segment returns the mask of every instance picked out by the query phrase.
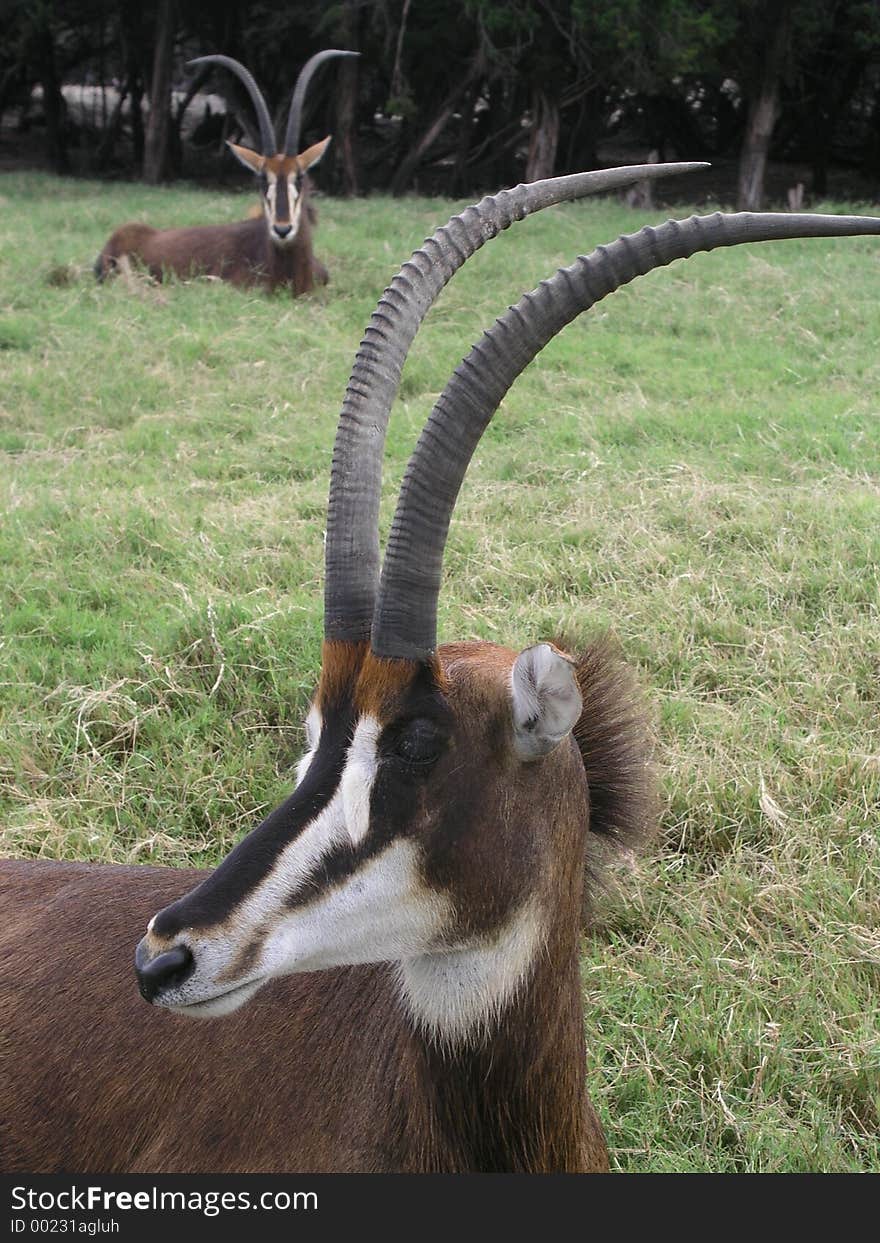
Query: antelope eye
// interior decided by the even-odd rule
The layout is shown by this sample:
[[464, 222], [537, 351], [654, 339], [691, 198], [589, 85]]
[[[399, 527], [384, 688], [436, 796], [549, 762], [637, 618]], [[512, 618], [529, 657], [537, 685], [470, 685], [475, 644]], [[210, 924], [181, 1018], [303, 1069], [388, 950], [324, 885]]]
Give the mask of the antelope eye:
[[428, 766], [438, 759], [444, 748], [446, 737], [433, 721], [426, 718], [420, 718], [407, 723], [393, 741], [391, 751], [394, 756], [412, 766]]

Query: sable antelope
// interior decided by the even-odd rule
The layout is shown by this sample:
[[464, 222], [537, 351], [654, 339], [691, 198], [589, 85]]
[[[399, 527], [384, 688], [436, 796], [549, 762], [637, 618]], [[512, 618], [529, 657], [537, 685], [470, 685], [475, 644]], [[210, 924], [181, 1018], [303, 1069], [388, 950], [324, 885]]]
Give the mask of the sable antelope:
[[235, 223], [159, 230], [140, 223], [127, 223], [113, 233], [95, 262], [95, 273], [100, 281], [126, 256], [142, 264], [159, 281], [168, 270], [184, 278], [196, 275], [214, 276], [241, 286], [262, 286], [271, 291], [284, 287], [296, 297], [330, 280], [325, 266], [313, 255], [311, 231], [315, 218], [310, 196], [309, 170], [321, 159], [329, 144], [330, 136], [298, 153], [305, 92], [317, 67], [330, 58], [355, 56], [359, 53], [330, 49], [315, 54], [302, 68], [293, 92], [282, 153], [278, 151], [273, 126], [265, 100], [250, 72], [234, 58], [214, 54], [192, 60], [189, 65], [218, 64], [235, 73], [246, 87], [254, 106], [260, 128], [261, 153], [231, 142], [227, 144], [239, 161], [259, 178], [261, 209], [256, 215]]
[[[432, 412], [407, 468], [380, 577], [378, 514], [384, 435], [407, 349], [439, 289], [482, 242], [529, 211], [591, 188], [583, 176], [518, 188], [469, 209], [418, 249], [379, 302], [357, 356], [337, 428], [327, 519], [323, 666], [307, 725], [307, 748], [293, 793], [211, 873], [10, 861], [0, 869], [6, 917], [0, 928], [0, 1029], [5, 1033], [1, 1168], [35, 1171], [594, 1171], [609, 1166], [602, 1129], [586, 1095], [578, 948], [586, 873], [597, 848], [629, 847], [651, 828], [651, 801], [641, 712], [628, 675], [600, 641], [574, 659], [549, 642], [515, 651], [479, 641], [436, 645], [436, 609], [444, 544], [457, 492], [481, 434], [515, 377], [568, 321], [639, 274], [705, 249], [780, 238], [880, 233], [880, 218], [746, 215], [697, 217], [624, 236], [561, 270], [501, 316], [455, 372]], [[128, 975], [135, 926], [150, 919], [134, 958], [144, 1007]]]

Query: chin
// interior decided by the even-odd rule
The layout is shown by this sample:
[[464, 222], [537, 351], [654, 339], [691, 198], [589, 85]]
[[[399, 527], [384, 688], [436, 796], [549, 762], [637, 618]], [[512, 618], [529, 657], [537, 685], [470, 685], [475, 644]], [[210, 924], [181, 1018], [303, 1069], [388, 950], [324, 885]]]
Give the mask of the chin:
[[168, 1003], [164, 1007], [175, 1013], [194, 1018], [213, 1018], [225, 1016], [241, 1008], [267, 981], [264, 977], [236, 987], [221, 994], [209, 997], [204, 1000], [195, 1000], [187, 1002]]
[[296, 243], [298, 236], [298, 229], [283, 239], [279, 238], [274, 234], [269, 234], [273, 245], [280, 251], [285, 251], [290, 249]]

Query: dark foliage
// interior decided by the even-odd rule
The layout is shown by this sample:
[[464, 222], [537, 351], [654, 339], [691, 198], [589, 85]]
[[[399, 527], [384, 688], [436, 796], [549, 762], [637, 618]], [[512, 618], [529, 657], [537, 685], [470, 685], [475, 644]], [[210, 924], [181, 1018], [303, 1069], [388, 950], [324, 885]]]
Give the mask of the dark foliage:
[[[186, 60], [209, 51], [230, 54], [248, 64], [279, 116], [284, 113], [297, 71], [310, 54], [327, 45], [357, 49], [361, 60], [333, 65], [315, 80], [305, 119], [304, 143], [335, 134], [321, 177], [324, 188], [345, 193], [414, 190], [457, 195], [631, 158], [709, 158], [730, 176], [711, 189], [754, 208], [766, 194], [847, 192], [874, 198], [880, 182], [880, 0], [617, 0], [336, 0], [215, 0], [6, 0], [0, 55], [1, 160], [40, 162], [57, 170], [169, 179], [181, 175], [232, 176], [235, 164], [222, 153], [225, 137], [253, 138], [253, 118], [241, 87], [222, 73], [187, 73]], [[767, 187], [767, 160], [791, 165]]]

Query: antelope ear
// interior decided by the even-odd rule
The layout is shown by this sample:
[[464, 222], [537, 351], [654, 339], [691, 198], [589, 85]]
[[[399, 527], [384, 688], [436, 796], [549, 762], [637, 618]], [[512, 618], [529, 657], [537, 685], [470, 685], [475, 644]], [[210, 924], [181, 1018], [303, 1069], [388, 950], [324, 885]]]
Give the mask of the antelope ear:
[[573, 661], [548, 642], [524, 649], [516, 659], [511, 674], [512, 703], [515, 751], [523, 761], [535, 760], [549, 753], [571, 732], [582, 711], [582, 698], [575, 675]]
[[262, 172], [265, 162], [265, 158], [248, 148], [238, 145], [227, 140], [227, 146], [240, 162], [253, 173], [258, 174]]
[[321, 159], [329, 145], [332, 137], [330, 135], [323, 140], [310, 147], [297, 156], [297, 161], [300, 171], [304, 172], [314, 165]]

